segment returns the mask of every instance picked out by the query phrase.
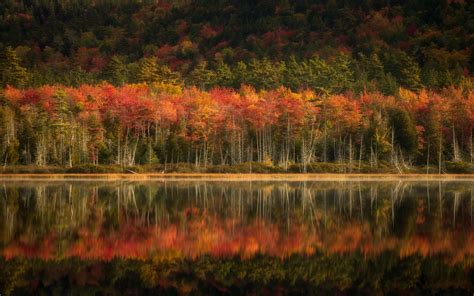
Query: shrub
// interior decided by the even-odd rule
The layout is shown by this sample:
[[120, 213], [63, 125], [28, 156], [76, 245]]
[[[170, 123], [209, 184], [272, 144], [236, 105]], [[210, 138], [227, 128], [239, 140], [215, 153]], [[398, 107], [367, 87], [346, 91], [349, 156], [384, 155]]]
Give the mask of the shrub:
[[445, 162], [446, 172], [451, 173], [474, 173], [474, 165], [469, 163], [463, 162], [457, 162], [447, 161], [449, 162]]

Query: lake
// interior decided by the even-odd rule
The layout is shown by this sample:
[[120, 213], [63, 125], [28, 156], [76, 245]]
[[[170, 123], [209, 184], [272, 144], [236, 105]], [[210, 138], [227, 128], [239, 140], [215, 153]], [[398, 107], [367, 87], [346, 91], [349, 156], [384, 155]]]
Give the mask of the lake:
[[399, 179], [362, 178], [358, 179], [242, 179], [159, 178], [152, 180], [80, 180], [16, 179], [0, 180], [0, 294], [75, 294], [79, 295], [100, 294], [269, 294], [307, 294], [330, 295], [376, 294], [380, 295], [443, 294], [470, 295], [474, 288], [474, 179]]

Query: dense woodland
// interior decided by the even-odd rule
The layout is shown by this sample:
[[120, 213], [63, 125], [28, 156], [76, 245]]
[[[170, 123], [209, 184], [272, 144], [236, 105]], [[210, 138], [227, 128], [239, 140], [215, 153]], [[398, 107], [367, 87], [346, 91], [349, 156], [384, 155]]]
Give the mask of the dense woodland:
[[375, 167], [387, 162], [399, 171], [418, 165], [430, 165], [438, 172], [444, 171], [445, 161], [473, 162], [474, 99], [472, 77], [474, 62], [472, 50], [474, 27], [474, 3], [469, 1], [314, 1], [117, 1], [37, 1], [3, 1], [0, 5], [0, 67], [2, 91], [0, 95], [0, 161], [2, 165], [23, 164], [74, 166], [84, 164], [115, 164], [123, 166], [153, 163], [191, 163], [197, 167], [220, 164], [233, 165], [255, 161], [286, 168], [296, 163], [304, 171], [315, 162], [349, 163], [349, 171], [359, 169], [362, 163]]
[[259, 91], [245, 85], [236, 91], [228, 88], [214, 88], [208, 91], [165, 84], [130, 84], [117, 88], [107, 83], [95, 86], [83, 85], [79, 87], [45, 86], [33, 89], [5, 88], [4, 105], [1, 110], [2, 124], [2, 161], [6, 164], [30, 164], [43, 165], [52, 164], [72, 166], [88, 163], [97, 164], [116, 164], [124, 166], [163, 162], [169, 163], [188, 162], [198, 167], [213, 164], [231, 165], [254, 161], [287, 167], [295, 163], [301, 164], [304, 172], [312, 162], [347, 162], [355, 168], [365, 161], [376, 167], [379, 162], [389, 162], [401, 170], [415, 164], [435, 164], [437, 170], [442, 170], [442, 163], [447, 160], [473, 162], [474, 92], [452, 87], [438, 92], [423, 90], [417, 93], [401, 88], [397, 97], [365, 92], [358, 96], [351, 93], [321, 96], [309, 90], [297, 92], [281, 87], [275, 90]]

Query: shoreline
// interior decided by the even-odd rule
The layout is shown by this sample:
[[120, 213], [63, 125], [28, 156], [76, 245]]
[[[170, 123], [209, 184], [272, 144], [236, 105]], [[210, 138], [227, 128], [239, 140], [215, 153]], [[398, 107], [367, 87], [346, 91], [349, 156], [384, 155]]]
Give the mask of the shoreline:
[[8, 181], [47, 180], [52, 181], [56, 180], [60, 181], [65, 180], [131, 180], [143, 181], [152, 180], [210, 180], [214, 181], [225, 180], [233, 180], [238, 181], [242, 180], [273, 181], [292, 181], [321, 181], [332, 180], [345, 181], [364, 180], [368, 181], [373, 180], [420, 180], [441, 181], [445, 180], [468, 181], [474, 182], [474, 174], [432, 174], [410, 173], [404, 174], [382, 173], [377, 174], [371, 173], [295, 173], [288, 174], [280, 173], [245, 173], [239, 174], [227, 173], [169, 173], [165, 174], [157, 173], [138, 173], [134, 174], [118, 173], [17, 173], [9, 173], [7, 174], [0, 174], [0, 181]]

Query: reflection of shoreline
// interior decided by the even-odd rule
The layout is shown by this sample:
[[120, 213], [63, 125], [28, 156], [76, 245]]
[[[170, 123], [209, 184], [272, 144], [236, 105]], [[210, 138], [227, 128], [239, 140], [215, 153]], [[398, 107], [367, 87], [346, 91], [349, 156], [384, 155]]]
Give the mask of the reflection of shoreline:
[[283, 225], [263, 223], [259, 220], [244, 224], [240, 221], [215, 219], [203, 212], [190, 219], [186, 225], [151, 226], [147, 227], [130, 224], [123, 224], [118, 231], [107, 233], [103, 225], [95, 224], [93, 229], [81, 228], [71, 235], [74, 239], [61, 238], [59, 233], [50, 233], [33, 241], [28, 241], [27, 236], [9, 243], [2, 251], [2, 257], [9, 259], [20, 257], [53, 260], [69, 258], [79, 258], [83, 260], [112, 260], [116, 258], [137, 259], [167, 259], [171, 258], [194, 259], [207, 255], [218, 258], [233, 257], [248, 259], [258, 255], [285, 258], [295, 255], [310, 256], [315, 253], [329, 254], [361, 254], [368, 258], [376, 257], [386, 252], [394, 252], [401, 258], [416, 255], [423, 257], [437, 257], [449, 264], [461, 263], [467, 258], [470, 265], [474, 258], [474, 229], [461, 231], [443, 229], [434, 234], [426, 233], [417, 233], [405, 238], [400, 238], [391, 234], [378, 239], [368, 223], [347, 222], [342, 226], [331, 225], [327, 230], [312, 229], [307, 225], [293, 224], [288, 231]]
[[412, 256], [401, 258], [391, 252], [386, 252], [374, 258], [367, 258], [361, 254], [335, 255], [316, 253], [309, 256], [293, 256], [285, 258], [278, 258], [262, 255], [244, 260], [238, 257], [218, 258], [205, 256], [194, 259], [188, 259], [171, 256], [166, 258], [134, 259], [117, 258], [113, 260], [79, 260], [75, 258], [68, 258], [48, 261], [23, 259], [5, 260], [0, 257], [0, 265], [4, 268], [5, 272], [0, 269], [0, 288], [4, 291], [17, 291], [13, 294], [49, 295], [62, 290], [66, 295], [73, 291], [79, 295], [91, 295], [91, 290], [102, 295], [207, 295], [238, 294], [234, 292], [245, 291], [245, 295], [424, 295], [454, 295], [464, 295], [473, 289], [472, 277], [474, 270], [469, 263], [449, 264], [434, 257]]
[[148, 258], [157, 254], [177, 254], [183, 258], [195, 258], [205, 255], [250, 258], [258, 254], [280, 257], [295, 255], [310, 255], [317, 252], [332, 254], [362, 253], [366, 256], [375, 256], [387, 251], [396, 252], [401, 257], [417, 254], [423, 256], [439, 256], [450, 262], [459, 262], [474, 254], [474, 231], [473, 224], [474, 182], [424, 180], [425, 182], [387, 180], [376, 182], [337, 180], [321, 182], [290, 181], [251, 181], [237, 179], [233, 182], [225, 182], [194, 180], [168, 180], [164, 182], [93, 181], [23, 182], [0, 182], [0, 246], [0, 254], [6, 258], [24, 257], [50, 259], [76, 257], [86, 259], [110, 260], [114, 258]]

